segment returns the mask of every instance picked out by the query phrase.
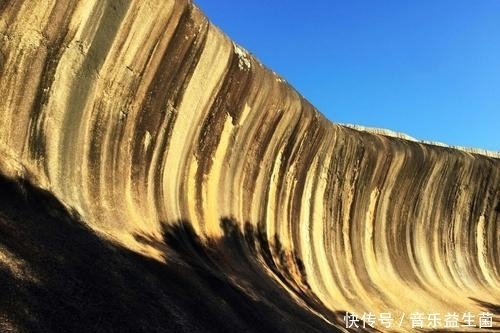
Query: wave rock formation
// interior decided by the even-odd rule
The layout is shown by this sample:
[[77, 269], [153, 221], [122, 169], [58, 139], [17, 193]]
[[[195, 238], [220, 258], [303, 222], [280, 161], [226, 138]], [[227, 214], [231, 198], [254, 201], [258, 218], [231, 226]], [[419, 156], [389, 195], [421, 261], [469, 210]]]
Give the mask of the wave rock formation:
[[[243, 236], [236, 247], [224, 242], [224, 251], [211, 251], [210, 259], [237, 289], [249, 295], [259, 295], [255, 282], [246, 281], [235, 265], [250, 260], [261, 278], [276, 282], [298, 306], [332, 327], [346, 331], [342, 318], [345, 312], [391, 312], [394, 318], [419, 312], [493, 313], [493, 326], [500, 327], [500, 155], [428, 144], [378, 132], [332, 124], [282, 79], [219, 31], [189, 0], [59, 1], [0, 1], [0, 172], [11, 179], [24, 179], [46, 190], [76, 212], [95, 233], [144, 256], [168, 263], [174, 250], [164, 250], [163, 230], [182, 224], [187, 236], [178, 238], [176, 245], [191, 236], [199, 237], [198, 245], [213, 249], [215, 240], [239, 228]], [[13, 254], [2, 251], [0, 262], [15, 267]], [[408, 323], [396, 328], [396, 321], [390, 331], [414, 331]], [[248, 230], [255, 230], [261, 238], [250, 237]]]

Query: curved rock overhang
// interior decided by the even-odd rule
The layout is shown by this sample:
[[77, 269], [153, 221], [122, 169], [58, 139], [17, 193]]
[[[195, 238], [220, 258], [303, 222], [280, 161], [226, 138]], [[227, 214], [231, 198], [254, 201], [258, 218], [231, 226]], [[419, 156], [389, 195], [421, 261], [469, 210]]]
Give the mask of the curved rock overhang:
[[[497, 155], [438, 146], [332, 124], [283, 80], [213, 26], [191, 1], [8, 1], [0, 3], [0, 169], [3, 174], [27, 179], [48, 190], [79, 213], [91, 228], [137, 251], [160, 258], [162, 251], [138, 241], [138, 236], [161, 240], [163, 226], [186, 220], [201, 240], [222, 236], [221, 218], [227, 217], [264, 231], [270, 242], [276, 238], [295, 257], [285, 261], [290, 273], [285, 277], [271, 271], [270, 275], [312, 292], [327, 309], [357, 312], [392, 312], [395, 317], [414, 312], [466, 313], [487, 311], [483, 304], [500, 304], [500, 160]], [[275, 251], [270, 254], [279, 267], [280, 255]], [[287, 287], [292, 296], [302, 298], [295, 288]]]

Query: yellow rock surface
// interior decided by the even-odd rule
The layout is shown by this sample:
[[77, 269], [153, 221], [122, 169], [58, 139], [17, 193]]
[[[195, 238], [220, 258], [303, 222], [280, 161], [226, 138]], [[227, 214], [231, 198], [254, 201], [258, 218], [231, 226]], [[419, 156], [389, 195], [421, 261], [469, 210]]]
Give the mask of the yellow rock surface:
[[[137, 251], [159, 258], [157, 249], [136, 242], [136, 233], [158, 238], [161, 224], [187, 220], [202, 238], [221, 235], [220, 218], [225, 217], [263, 227], [269, 236], [278, 236], [283, 246], [301, 257], [310, 289], [330, 311], [390, 312], [397, 318], [417, 311], [447, 313], [481, 312], [485, 309], [476, 301], [500, 304], [500, 154], [490, 152], [466, 150], [423, 143], [388, 132], [332, 124], [291, 87], [242, 48], [234, 44], [189, 1], [59, 1], [41, 1], [7, 1], [0, 4], [0, 172], [10, 176], [26, 178], [53, 193], [69, 207], [76, 209], [91, 227]], [[290, 277], [300, 285], [300, 273]], [[394, 330], [413, 331], [408, 325]]]

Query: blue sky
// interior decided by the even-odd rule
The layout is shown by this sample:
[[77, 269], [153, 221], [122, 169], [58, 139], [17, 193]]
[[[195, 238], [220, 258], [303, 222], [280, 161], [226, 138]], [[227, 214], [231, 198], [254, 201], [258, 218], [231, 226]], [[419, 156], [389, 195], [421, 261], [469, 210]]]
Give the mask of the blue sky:
[[231, 0], [194, 0], [212, 22], [266, 65], [282, 76], [327, 117], [332, 121], [391, 129], [424, 140], [438, 141], [448, 144], [500, 151], [500, 0], [424, 0], [412, 1], [390, 0], [341, 0], [278, 1], [260, 0], [245, 1]]

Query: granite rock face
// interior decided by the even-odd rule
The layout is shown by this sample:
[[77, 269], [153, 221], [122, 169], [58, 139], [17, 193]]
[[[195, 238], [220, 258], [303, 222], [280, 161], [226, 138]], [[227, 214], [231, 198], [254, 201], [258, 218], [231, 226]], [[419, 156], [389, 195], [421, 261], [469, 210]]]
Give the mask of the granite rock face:
[[[409, 140], [405, 136], [331, 123], [284, 81], [210, 23], [201, 11], [189, 1], [97, 1], [47, 1], [2, 1], [0, 5], [0, 173], [11, 178], [25, 179], [48, 191], [77, 213], [94, 232], [140, 254], [168, 263], [169, 251], [164, 251], [163, 230], [183, 220], [206, 247], [229, 231], [224, 219], [235, 221], [237, 230], [259, 230], [274, 247], [261, 238], [257, 247], [248, 237], [240, 237], [241, 257], [253, 256], [266, 278], [277, 282], [300, 307], [334, 326], [344, 324], [332, 315], [340, 311], [390, 313], [396, 319], [390, 330], [376, 323], [379, 330], [414, 331], [407, 320], [411, 313], [440, 313], [442, 329], [446, 313], [456, 312], [462, 325], [462, 314], [469, 312], [476, 316], [476, 328], [459, 328], [468, 331], [479, 329], [478, 314], [488, 311], [493, 314], [493, 326], [500, 328], [500, 154], [452, 148]], [[216, 252], [219, 268], [229, 265], [237, 287], [251, 295], [253, 291], [224, 258], [224, 251]], [[14, 255], [0, 252], [5, 265], [13, 265]], [[400, 328], [394, 327], [404, 314], [405, 321]], [[239, 251], [226, 244], [227, 251]]]

